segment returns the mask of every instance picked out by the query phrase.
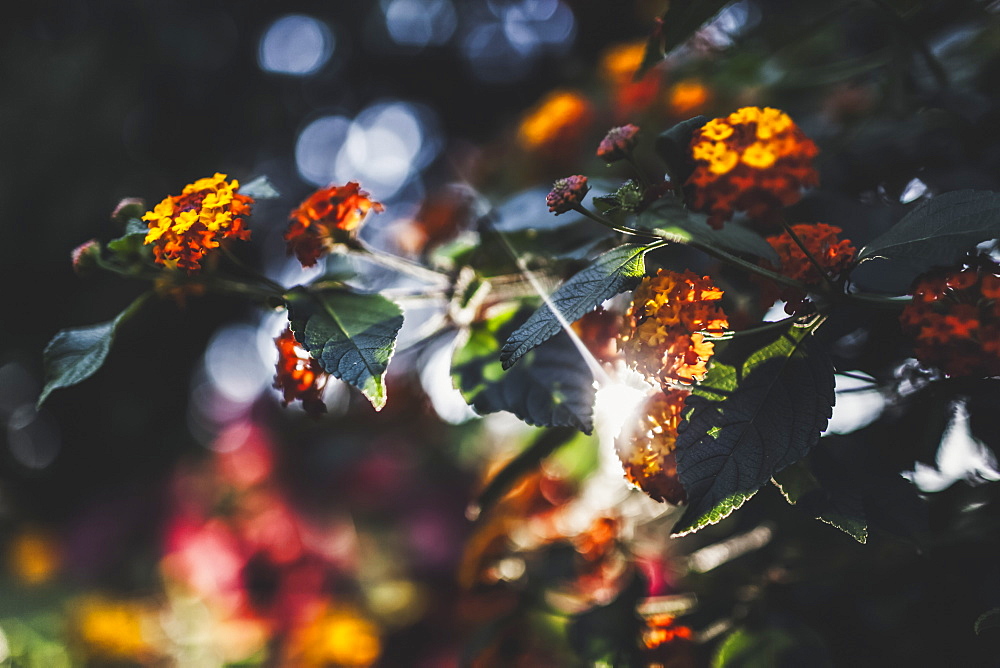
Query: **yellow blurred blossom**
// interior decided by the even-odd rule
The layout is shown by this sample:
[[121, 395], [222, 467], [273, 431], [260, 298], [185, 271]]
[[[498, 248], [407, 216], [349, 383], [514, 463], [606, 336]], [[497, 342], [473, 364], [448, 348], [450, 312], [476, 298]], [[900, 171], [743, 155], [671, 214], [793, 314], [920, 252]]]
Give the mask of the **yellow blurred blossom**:
[[332, 665], [358, 667], [374, 665], [382, 652], [378, 626], [349, 608], [326, 608], [310, 623], [295, 632], [290, 647], [290, 664], [304, 668]]
[[126, 659], [142, 662], [155, 655], [154, 647], [149, 636], [148, 629], [155, 627], [155, 611], [150, 605], [138, 602], [114, 600], [96, 596], [92, 596], [77, 602], [73, 615], [75, 633], [89, 655], [113, 659]]

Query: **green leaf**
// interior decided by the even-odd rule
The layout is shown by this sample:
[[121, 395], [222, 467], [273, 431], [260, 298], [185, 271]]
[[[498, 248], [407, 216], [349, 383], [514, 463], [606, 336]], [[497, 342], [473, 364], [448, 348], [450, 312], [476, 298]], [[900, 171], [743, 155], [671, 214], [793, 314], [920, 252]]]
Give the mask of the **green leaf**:
[[909, 280], [935, 266], [949, 266], [957, 264], [965, 253], [984, 241], [1000, 238], [1000, 194], [987, 191], [966, 190], [945, 193], [922, 202], [886, 232], [864, 247], [858, 256], [861, 263], [880, 258], [903, 264]]
[[818, 668], [824, 668], [833, 664], [820, 636], [810, 629], [793, 621], [786, 626], [775, 623], [764, 627], [738, 628], [731, 633], [720, 643], [711, 662], [711, 668], [773, 668], [777, 666], [789, 666], [802, 665]]
[[280, 197], [280, 193], [276, 190], [266, 176], [259, 176], [251, 181], [242, 185], [237, 189], [240, 194], [249, 196], [256, 200], [260, 200], [275, 199]]
[[49, 342], [43, 352], [43, 360], [46, 383], [36, 403], [39, 408], [54, 390], [75, 385], [92, 376], [104, 364], [119, 326], [135, 313], [148, 297], [148, 293], [138, 298], [112, 321], [83, 327], [60, 330]]
[[364, 294], [336, 289], [313, 293], [300, 286], [286, 294], [290, 325], [297, 339], [313, 357], [319, 360], [325, 371], [361, 390], [376, 410], [381, 410], [386, 401], [385, 374], [395, 347], [396, 337], [403, 323], [403, 312], [395, 303], [377, 294]]
[[643, 192], [641, 186], [633, 180], [628, 180], [616, 191], [607, 195], [591, 197], [595, 208], [607, 218], [618, 224], [622, 224], [628, 216], [637, 212], [642, 204]]
[[776, 266], [780, 265], [780, 260], [775, 250], [762, 236], [750, 229], [731, 222], [718, 231], [708, 224], [706, 215], [687, 210], [677, 198], [668, 196], [658, 200], [638, 216], [635, 222], [635, 228], [653, 233], [666, 239], [678, 242], [719, 248], [741, 254], [749, 254], [767, 260]]
[[814, 517], [843, 531], [862, 544], [866, 543], [868, 534], [867, 519], [861, 489], [826, 490], [809, 467], [807, 460], [800, 460], [773, 475], [772, 481], [790, 504], [797, 505]]
[[695, 32], [722, 10], [731, 0], [671, 0], [668, 8], [659, 20], [659, 24], [649, 39], [643, 61], [635, 76], [636, 80], [640, 79], [649, 69], [657, 64], [674, 49], [682, 44]]
[[499, 359], [500, 341], [504, 340], [529, 316], [527, 311], [513, 306], [471, 326], [465, 343], [457, 347], [453, 358], [452, 373], [455, 384], [472, 408], [482, 415], [507, 410], [530, 425], [551, 427], [570, 426], [589, 434], [592, 430], [592, 411], [595, 392], [592, 375], [583, 357], [565, 332], [558, 334], [525, 355], [520, 364], [505, 372]]
[[552, 294], [550, 300], [556, 312], [547, 303], [541, 307], [507, 339], [500, 353], [500, 359], [504, 369], [508, 369], [526, 353], [562, 331], [564, 323], [572, 323], [611, 297], [634, 287], [645, 273], [644, 255], [649, 246], [634, 244], [625, 244], [602, 254], [592, 264], [576, 274]]
[[1000, 628], [1000, 608], [993, 608], [993, 609], [986, 611], [977, 618], [974, 624], [974, 630], [977, 635], [981, 635], [983, 630], [993, 628]]
[[688, 505], [684, 514], [672, 530], [675, 535], [684, 535], [725, 518], [750, 498], [777, 472], [805, 456], [817, 442], [831, 415], [834, 401], [834, 370], [828, 355], [808, 344], [807, 338], [815, 326], [793, 326], [775, 340], [732, 364], [727, 363], [734, 355], [728, 347], [712, 366], [703, 382], [693, 387], [687, 402], [677, 441], [678, 476], [688, 496]]
[[655, 142], [655, 151], [663, 161], [672, 181], [679, 185], [684, 183], [690, 175], [694, 168], [694, 164], [690, 150], [691, 139], [694, 131], [708, 123], [711, 119], [705, 116], [699, 116], [680, 122], [659, 135]]
[[107, 247], [109, 251], [120, 259], [127, 262], [138, 258], [144, 251], [144, 243], [148, 230], [147, 224], [138, 218], [132, 218], [127, 221], [124, 235], [108, 242]]

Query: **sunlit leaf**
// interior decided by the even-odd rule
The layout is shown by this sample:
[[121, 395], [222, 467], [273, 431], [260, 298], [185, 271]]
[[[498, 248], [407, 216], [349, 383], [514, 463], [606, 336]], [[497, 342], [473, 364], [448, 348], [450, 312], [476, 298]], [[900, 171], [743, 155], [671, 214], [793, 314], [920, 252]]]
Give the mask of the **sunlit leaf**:
[[731, 222], [718, 231], [707, 223], [707, 215], [686, 210], [677, 198], [667, 196], [656, 201], [647, 209], [637, 216], [634, 227], [674, 241], [725, 249], [735, 253], [748, 254], [770, 261], [774, 265], [780, 265], [780, 260], [774, 249], [762, 236], [750, 229]]
[[775, 340], [747, 355], [739, 354], [739, 345], [713, 363], [705, 380], [692, 388], [692, 395], [688, 398], [677, 441], [678, 475], [688, 497], [688, 507], [672, 532], [682, 535], [720, 521], [754, 495], [777, 472], [805, 456], [818, 440], [831, 415], [834, 401], [834, 370], [828, 355], [809, 342], [810, 327], [791, 327]]
[[860, 543], [866, 543], [868, 535], [867, 518], [865, 512], [861, 489], [828, 490], [823, 488], [805, 460], [800, 460], [782, 470], [774, 475], [772, 480], [789, 503], [798, 506], [812, 516], [845, 532]]
[[[903, 280], [909, 280], [935, 266], [951, 266], [959, 262], [964, 254], [972, 250], [981, 242], [1000, 238], [1000, 194], [987, 191], [962, 190], [942, 194], [922, 202], [886, 232], [865, 246], [859, 254], [859, 261], [865, 262], [880, 258], [900, 264], [906, 275]], [[877, 282], [875, 277], [869, 282]]]
[[480, 414], [508, 411], [529, 424], [549, 427], [570, 426], [590, 434], [592, 428], [592, 412], [595, 393], [592, 374], [584, 359], [567, 334], [560, 333], [526, 354], [517, 366], [505, 372], [499, 359], [500, 345], [528, 316], [528, 311], [512, 307], [470, 327], [465, 343], [456, 348], [452, 368], [454, 382], [469, 404]]
[[60, 330], [48, 343], [43, 354], [45, 385], [35, 405], [39, 408], [54, 390], [75, 385], [90, 377], [99, 370], [106, 360], [119, 326], [129, 318], [148, 297], [147, 293], [137, 299], [112, 321], [83, 327]]
[[361, 390], [376, 410], [380, 410], [386, 403], [385, 373], [395, 348], [396, 337], [403, 323], [403, 312], [394, 302], [377, 294], [362, 294], [339, 289], [313, 293], [299, 286], [286, 295], [290, 323], [296, 338], [311, 355], [318, 360], [327, 372]]
[[551, 295], [550, 299], [556, 312], [547, 304], [543, 305], [507, 339], [500, 353], [500, 359], [504, 369], [508, 369], [527, 352], [559, 333], [563, 328], [563, 323], [572, 323], [613, 296], [635, 287], [645, 272], [644, 254], [649, 250], [647, 246], [635, 244], [625, 244], [601, 255], [589, 266], [576, 274]]
[[986, 611], [977, 618], [974, 624], [974, 630], [977, 635], [981, 635], [982, 631], [993, 628], [1000, 628], [1000, 608], [993, 608], [993, 609]]

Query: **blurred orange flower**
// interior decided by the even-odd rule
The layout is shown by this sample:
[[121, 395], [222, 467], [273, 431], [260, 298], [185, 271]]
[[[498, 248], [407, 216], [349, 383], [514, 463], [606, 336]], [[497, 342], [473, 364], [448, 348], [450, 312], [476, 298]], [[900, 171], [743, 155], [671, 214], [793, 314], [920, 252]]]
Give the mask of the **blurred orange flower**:
[[119, 601], [93, 596], [77, 602], [73, 617], [75, 633], [83, 645], [88, 655], [108, 660], [129, 661], [145, 665], [155, 654], [154, 646], [149, 634], [156, 626], [155, 609], [145, 603], [130, 601]]
[[295, 631], [288, 650], [290, 662], [285, 664], [306, 667], [343, 666], [358, 667], [374, 665], [382, 652], [378, 626], [351, 609], [329, 607], [317, 614], [311, 622]]
[[282, 392], [284, 407], [296, 400], [300, 400], [306, 412], [314, 416], [324, 413], [326, 408], [322, 395], [329, 376], [318, 360], [312, 358], [306, 350], [299, 344], [290, 328], [286, 328], [275, 340], [278, 352], [278, 358], [273, 386]]
[[1000, 376], [1000, 266], [987, 256], [980, 256], [964, 266], [948, 269], [938, 269], [918, 277], [914, 284], [913, 300], [900, 315], [903, 331], [915, 339], [914, 350], [917, 359], [926, 364], [937, 367], [950, 376], [966, 376], [983, 377]]
[[602, 56], [600, 66], [601, 75], [611, 88], [615, 119], [620, 122], [650, 107], [656, 99], [661, 89], [661, 74], [655, 68], [648, 72], [637, 82], [633, 79], [643, 60], [646, 47], [645, 39], [639, 41], [615, 45], [607, 49]]
[[690, 145], [695, 167], [685, 184], [689, 205], [692, 210], [709, 213], [709, 223], [717, 229], [737, 211], [745, 211], [750, 217], [768, 222], [784, 207], [800, 201], [802, 188], [818, 185], [818, 174], [812, 166], [812, 160], [819, 153], [816, 145], [804, 135], [787, 114], [772, 108], [744, 107], [724, 118], [713, 119], [694, 133]]
[[384, 212], [383, 205], [372, 200], [367, 192], [362, 191], [358, 182], [350, 182], [343, 186], [331, 186], [317, 190], [305, 200], [291, 213], [289, 226], [284, 236], [289, 254], [294, 253], [304, 267], [315, 265], [318, 259], [332, 250], [338, 244], [348, 243], [354, 239], [360, 225], [369, 211]]
[[61, 558], [58, 544], [54, 538], [49, 534], [40, 530], [30, 528], [17, 533], [12, 539], [8, 546], [7, 558], [9, 567], [13, 575], [25, 584], [32, 585], [41, 584], [50, 580], [59, 568]]
[[677, 505], [685, 502], [686, 494], [678, 478], [675, 452], [677, 432], [688, 391], [669, 389], [665, 391], [658, 391], [646, 401], [635, 425], [626, 424], [616, 441], [616, 449], [627, 479], [655, 500]]
[[697, 79], [687, 79], [676, 82], [670, 89], [668, 95], [668, 106], [672, 114], [676, 116], [686, 116], [700, 112], [708, 104], [712, 97], [710, 89]]
[[219, 247], [222, 241], [228, 238], [248, 240], [251, 232], [245, 228], [242, 216], [249, 215], [253, 198], [236, 193], [239, 183], [235, 179], [227, 183], [225, 174], [217, 173], [212, 177], [202, 178], [184, 187], [181, 196], [169, 196], [141, 217], [149, 227], [144, 244], [153, 244], [155, 262], [170, 268], [180, 268], [192, 274], [201, 268], [201, 261], [208, 251]]
[[705, 340], [702, 332], [720, 333], [728, 327], [728, 320], [718, 304], [723, 292], [712, 284], [708, 277], [700, 277], [689, 270], [681, 273], [659, 269], [656, 276], [644, 278], [633, 294], [633, 302], [625, 316], [624, 328], [619, 340], [619, 345], [629, 363], [649, 378], [658, 380], [664, 387], [677, 383], [688, 385], [703, 379], [707, 371], [707, 363], [714, 351], [714, 344]]
[[573, 151], [577, 148], [594, 119], [594, 111], [590, 102], [578, 92], [565, 90], [557, 90], [546, 96], [522, 118], [518, 132], [518, 142], [524, 150], [534, 153], [541, 153], [551, 156]]

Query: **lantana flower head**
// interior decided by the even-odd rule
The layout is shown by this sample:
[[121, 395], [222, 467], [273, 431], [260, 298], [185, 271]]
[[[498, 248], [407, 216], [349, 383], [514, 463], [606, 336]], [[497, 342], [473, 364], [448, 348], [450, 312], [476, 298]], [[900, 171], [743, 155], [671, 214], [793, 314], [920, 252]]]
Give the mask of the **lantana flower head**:
[[[821, 223], [792, 225], [791, 229], [828, 276], [836, 278], [852, 263], [856, 250], [850, 240], [840, 238], [842, 228]], [[780, 267], [775, 268], [765, 261], [761, 261], [763, 266], [807, 285], [817, 285], [825, 280], [819, 271], [789, 234], [785, 232], [767, 238], [768, 243], [774, 248], [781, 262]], [[776, 288], [768, 279], [760, 279], [767, 284], [762, 294], [768, 307], [778, 298], [791, 304], [800, 301], [806, 296], [793, 288], [787, 287]]]
[[677, 436], [688, 391], [675, 389], [657, 391], [648, 399], [639, 413], [637, 425], [626, 424], [616, 441], [615, 446], [627, 479], [655, 500], [676, 504], [682, 504], [686, 499], [685, 491], [678, 478], [675, 449]]
[[705, 339], [704, 333], [722, 333], [728, 326], [728, 319], [718, 304], [724, 292], [715, 286], [708, 277], [701, 277], [688, 270], [682, 273], [659, 269], [656, 276], [644, 278], [634, 292], [632, 304], [626, 313], [623, 331], [619, 339], [619, 345], [627, 362], [649, 378], [657, 381], [665, 387], [678, 384], [689, 385], [704, 379], [708, 361], [714, 352], [714, 343]]
[[609, 163], [617, 161], [627, 157], [636, 144], [639, 127], [633, 124], [612, 128], [601, 141], [597, 150], [597, 156]]
[[305, 200], [291, 213], [289, 226], [284, 236], [290, 254], [294, 253], [304, 267], [313, 266], [320, 257], [333, 250], [336, 245], [350, 242], [356, 237], [357, 231], [369, 211], [383, 212], [383, 205], [371, 199], [368, 193], [361, 190], [358, 182], [350, 182], [343, 186], [331, 186], [317, 190]]
[[202, 258], [211, 250], [219, 247], [222, 241], [229, 238], [248, 240], [251, 232], [245, 226], [243, 216], [249, 215], [253, 199], [237, 192], [239, 185], [237, 180], [228, 181], [225, 174], [217, 173], [212, 177], [202, 178], [184, 187], [181, 195], [167, 197], [142, 217], [149, 227], [144, 244], [153, 244], [155, 262], [170, 268], [177, 268], [193, 273], [200, 269]]
[[588, 178], [579, 174], [556, 180], [552, 189], [546, 197], [546, 201], [549, 211], [557, 215], [567, 212], [581, 204], [589, 189]]
[[297, 342], [290, 328], [286, 328], [275, 340], [278, 356], [273, 387], [281, 391], [283, 396], [282, 404], [286, 406], [296, 400], [301, 401], [305, 411], [311, 415], [316, 416], [327, 410], [321, 395], [330, 376], [322, 367], [319, 361], [309, 356], [308, 352]]
[[1000, 266], [986, 256], [981, 256], [960, 267], [934, 270], [917, 278], [913, 288], [913, 301], [901, 312], [900, 319], [903, 331], [913, 337], [915, 357], [923, 363], [940, 369], [951, 376], [991, 377], [1000, 375]]
[[803, 188], [818, 185], [818, 175], [811, 162], [818, 153], [816, 145], [806, 137], [787, 114], [774, 108], [744, 107], [726, 117], [711, 120], [693, 134], [690, 146], [695, 167], [685, 184], [689, 208], [709, 214], [709, 223], [717, 229], [737, 211], [744, 211], [752, 218], [765, 220], [775, 215], [781, 208], [798, 202]]

